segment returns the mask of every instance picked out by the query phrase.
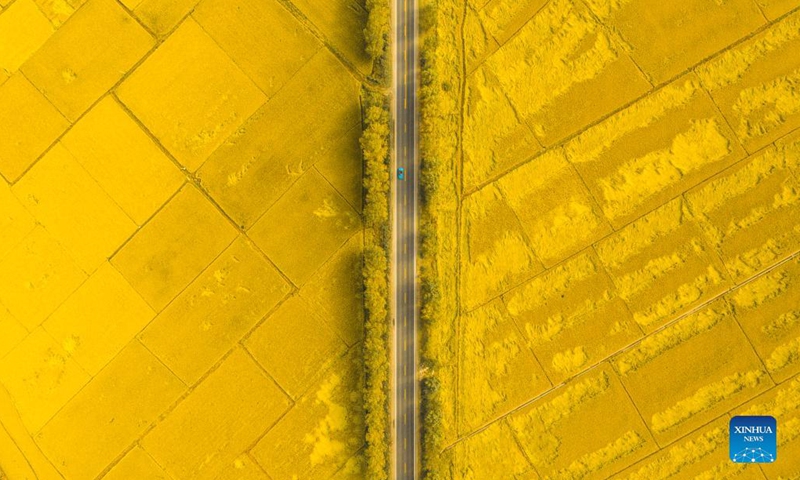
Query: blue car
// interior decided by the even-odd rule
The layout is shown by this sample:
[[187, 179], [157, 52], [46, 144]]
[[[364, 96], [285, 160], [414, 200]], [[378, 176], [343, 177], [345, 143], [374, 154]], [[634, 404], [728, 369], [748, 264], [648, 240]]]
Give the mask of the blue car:
[[397, 171], [397, 176], [398, 180], [404, 180], [405, 178], [405, 171], [403, 167], [399, 167]]

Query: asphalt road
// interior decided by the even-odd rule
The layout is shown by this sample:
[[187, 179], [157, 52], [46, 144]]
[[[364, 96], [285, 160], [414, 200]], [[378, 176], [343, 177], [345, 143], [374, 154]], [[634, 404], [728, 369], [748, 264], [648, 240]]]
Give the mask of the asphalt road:
[[395, 91], [395, 157], [396, 167], [405, 169], [405, 180], [399, 180], [395, 174], [394, 227], [395, 344], [394, 407], [394, 479], [402, 480], [417, 478], [418, 464], [417, 460], [418, 444], [417, 335], [418, 312], [417, 301], [417, 202], [418, 182], [417, 73], [418, 58], [417, 49], [417, 0], [396, 0], [394, 16], [396, 40], [394, 44], [396, 58], [394, 75]]

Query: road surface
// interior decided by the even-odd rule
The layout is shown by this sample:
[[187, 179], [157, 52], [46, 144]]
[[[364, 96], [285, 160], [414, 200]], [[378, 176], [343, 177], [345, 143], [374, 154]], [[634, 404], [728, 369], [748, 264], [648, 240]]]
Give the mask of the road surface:
[[394, 200], [395, 237], [394, 254], [395, 315], [394, 436], [394, 478], [398, 480], [413, 479], [417, 477], [418, 426], [417, 351], [417, 322], [418, 318], [416, 268], [417, 242], [418, 143], [417, 114], [417, 67], [418, 63], [417, 44], [417, 0], [396, 0], [394, 15], [396, 40], [394, 44], [396, 57], [394, 74], [395, 102], [395, 157], [396, 167], [405, 169], [405, 180], [395, 179]]

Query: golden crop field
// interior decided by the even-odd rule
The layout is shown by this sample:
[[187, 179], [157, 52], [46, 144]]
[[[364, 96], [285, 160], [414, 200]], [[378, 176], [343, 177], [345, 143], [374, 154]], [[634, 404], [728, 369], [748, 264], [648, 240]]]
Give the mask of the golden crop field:
[[362, 34], [367, 15], [363, 2], [344, 0], [0, 0], [0, 478], [11, 480], [271, 480], [364, 478], [365, 433], [362, 347], [364, 316], [361, 280], [363, 230], [360, 90], [373, 66]]
[[[423, 116], [429, 124], [423, 150], [438, 171], [426, 228], [439, 240], [427, 250], [428, 282], [442, 297], [428, 313], [427, 375], [436, 381], [428, 405], [438, 411], [427, 423], [427, 466], [432, 478], [465, 479], [800, 479], [800, 144], [800, 2], [793, 0], [682, 0], [659, 2], [640, 0], [441, 0], [427, 3], [431, 15], [429, 78]], [[728, 460], [727, 419], [743, 412], [778, 417], [779, 462], [761, 467], [736, 465]]]

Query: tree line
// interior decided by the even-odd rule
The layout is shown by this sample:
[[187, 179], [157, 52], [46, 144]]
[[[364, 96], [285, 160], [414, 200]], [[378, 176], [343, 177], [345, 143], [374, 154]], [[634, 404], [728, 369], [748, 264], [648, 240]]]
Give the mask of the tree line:
[[365, 317], [365, 338], [363, 348], [363, 358], [365, 375], [364, 402], [366, 425], [366, 479], [388, 480], [390, 469], [391, 424], [390, 419], [390, 335], [389, 288], [390, 196], [391, 127], [389, 86], [390, 80], [390, 59], [391, 12], [388, 0], [366, 0], [368, 16], [364, 31], [366, 50], [373, 62], [370, 84], [362, 86], [362, 136], [360, 140], [364, 169], [363, 183], [364, 191], [363, 214], [365, 226], [365, 241], [362, 270]]

